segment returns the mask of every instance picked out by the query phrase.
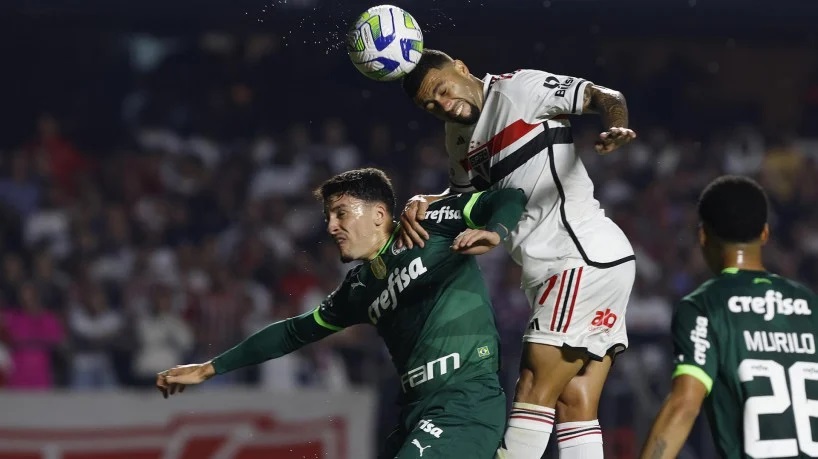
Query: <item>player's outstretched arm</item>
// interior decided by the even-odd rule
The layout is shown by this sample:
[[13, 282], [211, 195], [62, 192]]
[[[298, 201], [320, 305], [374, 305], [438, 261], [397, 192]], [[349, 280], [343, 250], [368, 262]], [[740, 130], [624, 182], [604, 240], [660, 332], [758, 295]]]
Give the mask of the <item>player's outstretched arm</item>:
[[187, 385], [199, 384], [218, 374], [223, 374], [244, 367], [261, 363], [284, 355], [294, 351], [309, 343], [317, 341], [341, 329], [325, 323], [315, 310], [311, 312], [271, 324], [210, 361], [205, 363], [178, 366], [158, 373], [156, 383], [157, 388], [165, 398], [178, 392], [182, 392]]
[[524, 210], [527, 199], [521, 189], [502, 189], [493, 191], [473, 193], [463, 211], [464, 221], [469, 228], [458, 235], [453, 241], [452, 250], [467, 255], [479, 255], [485, 253], [500, 244], [517, 225]]
[[604, 129], [596, 143], [595, 147], [598, 152], [603, 154], [608, 153], [636, 138], [636, 133], [629, 128], [629, 121], [628, 110], [625, 98], [621, 92], [601, 86], [590, 84], [585, 87], [583, 113], [594, 113], [601, 116]]
[[707, 395], [707, 388], [700, 380], [688, 375], [680, 375], [673, 379], [671, 392], [659, 412], [653, 424], [640, 456], [641, 459], [650, 459], [673, 458], [677, 457], [688, 436], [699, 413], [704, 399]]

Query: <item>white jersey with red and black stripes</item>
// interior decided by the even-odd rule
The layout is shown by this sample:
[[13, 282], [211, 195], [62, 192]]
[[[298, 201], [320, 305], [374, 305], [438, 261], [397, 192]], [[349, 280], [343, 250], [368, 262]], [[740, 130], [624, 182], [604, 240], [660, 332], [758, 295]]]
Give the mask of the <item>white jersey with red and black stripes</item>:
[[582, 79], [535, 70], [520, 70], [509, 74], [487, 75], [484, 79], [484, 105], [477, 123], [469, 126], [446, 123], [446, 145], [450, 161], [450, 184], [453, 191], [463, 192], [471, 189], [506, 188], [521, 188], [528, 198], [528, 205], [519, 225], [506, 241], [507, 247], [512, 256], [523, 268], [523, 287], [533, 287], [564, 270], [584, 266], [591, 266], [602, 269], [616, 266], [633, 259], [633, 250], [627, 238], [618, 226], [606, 216], [593, 194], [594, 187], [582, 162], [575, 151], [570, 124], [566, 115], [581, 114], [584, 91], [589, 82]]
[[449, 123], [446, 127], [446, 144], [450, 162], [450, 186], [455, 191], [495, 188], [521, 188], [528, 198], [526, 209], [518, 226], [506, 240], [506, 246], [514, 260], [522, 266], [523, 288], [532, 307], [530, 323], [523, 339], [528, 342], [586, 349], [591, 357], [601, 360], [607, 353], [624, 350], [628, 344], [624, 317], [635, 274], [633, 249], [621, 229], [606, 216], [593, 194], [593, 184], [575, 150], [568, 115], [581, 114], [587, 80], [532, 70], [521, 70], [510, 74], [488, 75], [484, 78], [484, 105], [477, 123], [469, 126]]

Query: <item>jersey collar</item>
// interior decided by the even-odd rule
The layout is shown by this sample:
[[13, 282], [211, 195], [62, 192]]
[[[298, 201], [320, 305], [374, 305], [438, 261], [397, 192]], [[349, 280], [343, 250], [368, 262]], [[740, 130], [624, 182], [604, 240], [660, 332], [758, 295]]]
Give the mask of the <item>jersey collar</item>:
[[386, 243], [381, 247], [377, 254], [375, 258], [379, 257], [384, 254], [389, 246], [392, 244], [398, 231], [400, 227], [400, 223], [397, 223], [394, 229]]
[[727, 267], [727, 268], [722, 269], [721, 274], [736, 274], [742, 271], [746, 271], [758, 273], [767, 273], [767, 271], [765, 270], [752, 270], [744, 269], [736, 267]]
[[391, 243], [392, 244], [399, 228], [399, 224], [397, 224], [386, 243], [381, 248], [375, 257], [369, 261], [369, 267], [375, 277], [379, 279], [386, 279], [387, 267], [382, 256]]
[[493, 75], [488, 73], [484, 76], [484, 77], [482, 81], [483, 82], [483, 86], [484, 106], [485, 104], [485, 98], [487, 98], [491, 84], [492, 79]]

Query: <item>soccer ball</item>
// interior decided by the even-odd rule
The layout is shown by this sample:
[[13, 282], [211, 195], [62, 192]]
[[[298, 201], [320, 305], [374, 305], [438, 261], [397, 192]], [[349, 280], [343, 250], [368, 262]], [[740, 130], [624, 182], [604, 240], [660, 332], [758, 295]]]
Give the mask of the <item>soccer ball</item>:
[[379, 5], [369, 9], [357, 18], [347, 33], [347, 49], [352, 62], [359, 71], [369, 78], [380, 81], [393, 81], [409, 73], [417, 64], [423, 51], [423, 40], [422, 31], [413, 17], [401, 8], [389, 5]]

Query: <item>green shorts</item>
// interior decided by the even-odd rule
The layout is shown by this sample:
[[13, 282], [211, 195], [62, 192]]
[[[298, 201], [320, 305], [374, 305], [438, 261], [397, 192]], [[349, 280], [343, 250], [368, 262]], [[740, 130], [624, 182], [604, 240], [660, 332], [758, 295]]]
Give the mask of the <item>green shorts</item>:
[[506, 418], [506, 397], [495, 373], [478, 376], [472, 379], [454, 384], [403, 409], [400, 423], [387, 439], [379, 459], [461, 459], [492, 459], [503, 437]]

